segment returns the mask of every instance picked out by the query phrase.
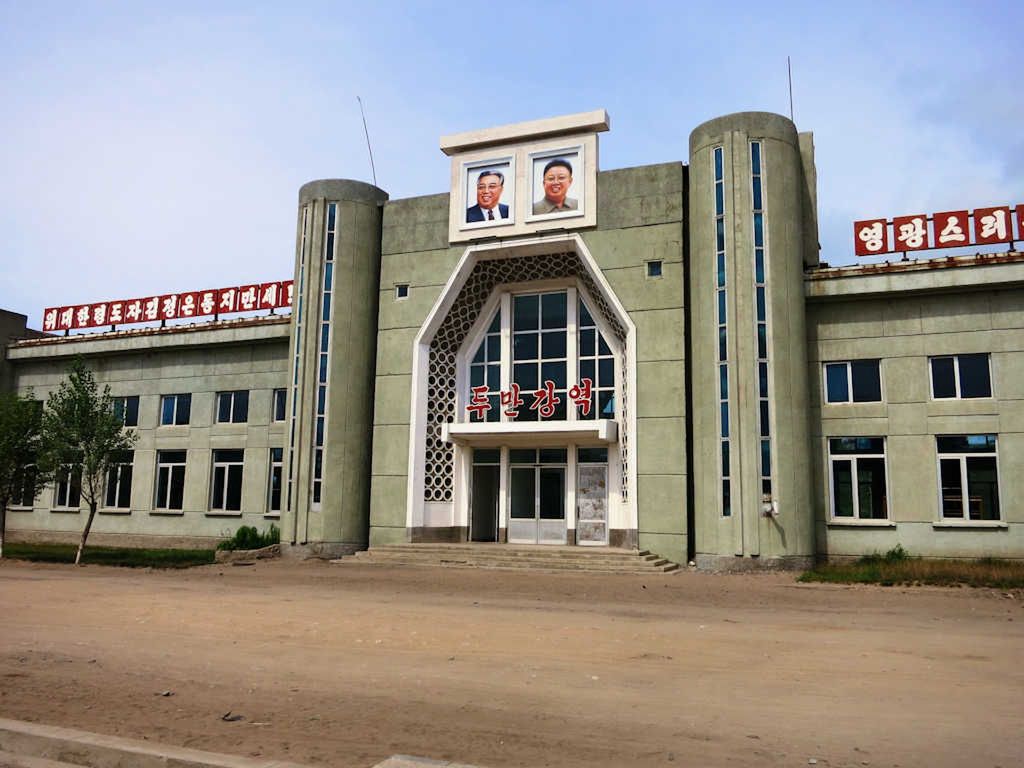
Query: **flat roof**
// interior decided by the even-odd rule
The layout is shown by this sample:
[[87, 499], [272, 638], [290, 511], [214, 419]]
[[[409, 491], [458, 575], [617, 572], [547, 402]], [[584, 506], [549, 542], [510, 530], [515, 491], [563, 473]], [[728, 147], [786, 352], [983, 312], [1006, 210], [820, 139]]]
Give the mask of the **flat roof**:
[[838, 267], [817, 267], [806, 271], [804, 276], [805, 294], [808, 301], [921, 292], [942, 292], [990, 289], [1006, 286], [1024, 284], [1024, 254], [1015, 250], [999, 253], [917, 259], [894, 262], [860, 264]]
[[69, 335], [48, 335], [40, 338], [19, 340], [7, 345], [7, 360], [18, 360], [137, 351], [143, 348], [150, 349], [171, 348], [183, 345], [262, 342], [287, 339], [290, 333], [291, 314], [242, 318], [162, 327], [135, 328], [97, 333], [84, 333]]

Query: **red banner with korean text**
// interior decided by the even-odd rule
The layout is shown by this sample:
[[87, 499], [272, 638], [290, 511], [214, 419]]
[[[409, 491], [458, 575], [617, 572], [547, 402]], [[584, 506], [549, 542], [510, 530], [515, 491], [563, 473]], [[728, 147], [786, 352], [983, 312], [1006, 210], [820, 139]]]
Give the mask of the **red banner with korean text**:
[[284, 308], [292, 306], [293, 280], [282, 281], [159, 295], [142, 298], [96, 302], [85, 304], [46, 308], [43, 313], [42, 331], [52, 332], [149, 322], [186, 319], [215, 316], [231, 313]]
[[[1016, 240], [1024, 240], [1024, 204], [1015, 207], [999, 206], [984, 208], [902, 216], [890, 219], [880, 218], [854, 221], [854, 248], [856, 256], [868, 256], [952, 247], [1006, 243], [1011, 244]], [[1013, 218], [1016, 218], [1017, 236], [1014, 237]]]

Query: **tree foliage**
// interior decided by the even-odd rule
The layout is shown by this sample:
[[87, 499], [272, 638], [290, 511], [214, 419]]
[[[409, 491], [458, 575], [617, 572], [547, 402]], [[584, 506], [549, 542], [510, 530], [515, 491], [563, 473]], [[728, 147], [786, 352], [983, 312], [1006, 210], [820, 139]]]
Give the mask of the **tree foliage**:
[[33, 398], [31, 392], [23, 396], [10, 392], [0, 392], [0, 557], [2, 559], [7, 510], [10, 506], [35, 497], [49, 479], [50, 474], [42, 458], [41, 421], [42, 412], [41, 403]]
[[42, 432], [47, 464], [58, 470], [62, 467], [79, 467], [81, 475], [81, 495], [88, 505], [89, 513], [84, 527], [75, 562], [79, 563], [99, 503], [102, 497], [107, 472], [118, 460], [121, 453], [132, 449], [136, 438], [135, 434], [123, 428], [122, 420], [114, 413], [113, 402], [107, 385], [100, 391], [93, 375], [81, 358], [77, 358], [70, 367], [66, 377], [48, 398], [42, 421]]

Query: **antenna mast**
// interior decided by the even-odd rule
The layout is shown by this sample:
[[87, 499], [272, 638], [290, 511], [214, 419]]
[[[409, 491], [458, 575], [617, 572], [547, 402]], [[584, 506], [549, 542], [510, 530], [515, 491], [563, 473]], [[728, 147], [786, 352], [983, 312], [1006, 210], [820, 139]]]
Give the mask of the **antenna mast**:
[[789, 87], [789, 97], [790, 117], [792, 123], [794, 121], [793, 102], [792, 77], [790, 56], [787, 56], [788, 85]]
[[361, 99], [357, 94], [357, 100], [359, 103], [368, 150], [374, 186], [377, 186], [377, 182], [373, 157], [372, 150], [370, 143], [363, 105]]

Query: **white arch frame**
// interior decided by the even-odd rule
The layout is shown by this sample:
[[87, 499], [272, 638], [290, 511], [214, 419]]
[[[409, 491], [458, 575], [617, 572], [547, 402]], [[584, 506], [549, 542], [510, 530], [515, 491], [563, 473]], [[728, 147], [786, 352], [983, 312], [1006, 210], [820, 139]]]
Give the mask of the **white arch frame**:
[[626, 383], [626, 430], [630, 437], [631, 449], [626, 475], [627, 496], [625, 507], [628, 529], [638, 531], [637, 505], [636, 374], [636, 328], [579, 234], [567, 233], [528, 238], [511, 243], [502, 242], [468, 245], [413, 341], [413, 355], [410, 394], [410, 412], [406, 523], [406, 530], [432, 526], [435, 521], [430, 513], [447, 511], [448, 525], [455, 525], [455, 499], [450, 502], [428, 502], [423, 499], [422, 491], [425, 479], [425, 460], [423, 448], [426, 439], [427, 403], [426, 392], [429, 369], [429, 343], [452, 308], [469, 276], [480, 261], [570, 252], [575, 253], [626, 332], [626, 351], [623, 379]]

